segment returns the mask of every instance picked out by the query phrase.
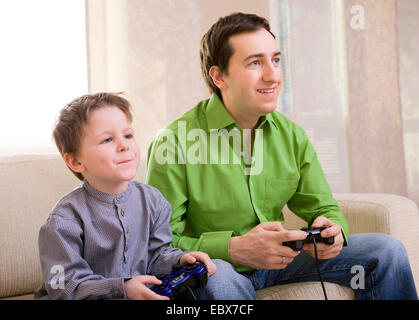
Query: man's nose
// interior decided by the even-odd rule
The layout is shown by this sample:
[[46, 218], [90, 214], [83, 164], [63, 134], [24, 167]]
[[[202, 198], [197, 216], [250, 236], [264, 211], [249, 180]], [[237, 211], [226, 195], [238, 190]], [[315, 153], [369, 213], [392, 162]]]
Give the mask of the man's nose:
[[265, 64], [263, 71], [263, 80], [266, 82], [272, 82], [276, 83], [281, 82], [282, 78], [282, 74], [281, 67], [271, 62], [272, 63]]

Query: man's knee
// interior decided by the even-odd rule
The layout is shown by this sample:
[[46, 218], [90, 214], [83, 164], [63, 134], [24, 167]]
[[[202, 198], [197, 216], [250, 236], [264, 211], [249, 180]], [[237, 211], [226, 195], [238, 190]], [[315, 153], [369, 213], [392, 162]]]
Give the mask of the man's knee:
[[216, 272], [209, 278], [203, 294], [203, 298], [208, 299], [229, 300], [233, 299], [237, 300], [244, 299], [249, 300], [256, 299], [256, 296], [254, 288], [250, 280], [236, 271], [230, 263], [219, 259], [215, 259], [212, 261], [216, 264], [217, 268]]
[[386, 256], [394, 258], [398, 257], [402, 259], [407, 258], [407, 254], [406, 250], [404, 246], [400, 241], [393, 237], [389, 235], [382, 233], [367, 233], [363, 234], [358, 234], [350, 236], [349, 246], [353, 245], [360, 249], [360, 254], [364, 253], [366, 255], [372, 255], [378, 257], [376, 258]]

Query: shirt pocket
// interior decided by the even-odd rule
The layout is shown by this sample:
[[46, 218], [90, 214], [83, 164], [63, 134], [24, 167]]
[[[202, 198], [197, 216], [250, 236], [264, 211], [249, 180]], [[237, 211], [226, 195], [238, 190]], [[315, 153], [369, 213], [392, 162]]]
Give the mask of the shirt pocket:
[[264, 212], [276, 220], [280, 218], [282, 214], [282, 210], [284, 206], [294, 195], [298, 187], [299, 179], [297, 178], [290, 178], [286, 179], [276, 178], [266, 178], [265, 185], [265, 191]]

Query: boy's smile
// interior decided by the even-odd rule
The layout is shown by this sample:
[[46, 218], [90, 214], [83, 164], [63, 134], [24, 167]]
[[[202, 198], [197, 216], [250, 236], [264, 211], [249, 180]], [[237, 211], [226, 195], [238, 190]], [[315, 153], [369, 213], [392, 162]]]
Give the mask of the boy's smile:
[[84, 134], [82, 138], [80, 151], [73, 161], [76, 171], [82, 173], [84, 177], [92, 187], [102, 192], [116, 194], [121, 193], [126, 190], [129, 181], [135, 177], [139, 162], [139, 150], [134, 137], [134, 133], [131, 124], [124, 113], [116, 107], [109, 106], [95, 110], [90, 114], [87, 122], [84, 128]]

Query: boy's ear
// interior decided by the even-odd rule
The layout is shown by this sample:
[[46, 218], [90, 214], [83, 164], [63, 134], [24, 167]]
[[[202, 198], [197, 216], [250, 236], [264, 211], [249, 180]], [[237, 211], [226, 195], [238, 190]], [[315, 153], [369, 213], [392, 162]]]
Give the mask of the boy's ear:
[[69, 153], [65, 153], [63, 158], [68, 167], [73, 171], [78, 173], [82, 173], [86, 170], [85, 169], [84, 165], [80, 162], [78, 160], [74, 155]]
[[224, 80], [223, 74], [219, 67], [217, 66], [211, 66], [210, 71], [209, 69], [209, 74], [214, 84], [221, 90], [223, 90], [227, 88], [227, 86]]

